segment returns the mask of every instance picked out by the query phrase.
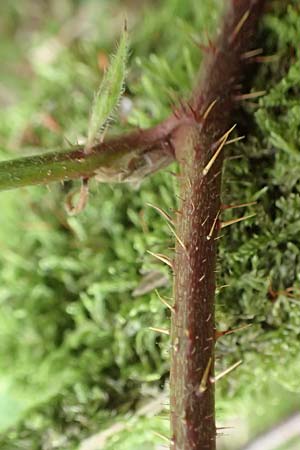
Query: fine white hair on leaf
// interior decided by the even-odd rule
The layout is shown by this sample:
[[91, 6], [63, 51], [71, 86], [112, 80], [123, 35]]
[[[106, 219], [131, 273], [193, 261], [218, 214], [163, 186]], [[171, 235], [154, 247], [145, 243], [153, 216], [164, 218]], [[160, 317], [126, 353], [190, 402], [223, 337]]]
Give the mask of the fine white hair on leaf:
[[126, 74], [126, 67], [128, 56], [128, 33], [126, 27], [121, 36], [120, 41], [115, 54], [111, 56], [109, 65], [104, 75], [99, 88], [95, 95], [90, 115], [85, 151], [89, 152], [96, 140], [100, 131], [104, 129], [111, 117], [114, 111], [118, 105], [121, 97], [124, 91], [124, 87]]

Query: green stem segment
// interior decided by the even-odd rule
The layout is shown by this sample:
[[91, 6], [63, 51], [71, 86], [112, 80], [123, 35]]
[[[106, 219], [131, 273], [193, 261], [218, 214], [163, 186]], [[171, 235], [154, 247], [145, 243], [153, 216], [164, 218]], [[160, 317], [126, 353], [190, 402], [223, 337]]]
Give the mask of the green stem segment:
[[41, 155], [20, 158], [15, 160], [5, 161], [0, 163], [0, 189], [5, 190], [12, 189], [29, 185], [46, 184], [56, 181], [66, 181], [72, 179], [83, 177], [89, 177], [95, 175], [95, 170], [105, 162], [107, 162], [103, 153], [92, 153], [86, 156], [81, 148], [73, 151], [51, 152]]
[[177, 119], [172, 116], [161, 124], [149, 130], [137, 130], [123, 136], [110, 139], [93, 147], [89, 152], [85, 152], [82, 146], [71, 150], [45, 153], [40, 155], [24, 157], [8, 161], [0, 162], [0, 190], [7, 190], [30, 185], [47, 184], [57, 181], [65, 181], [74, 179], [95, 177], [100, 182], [137, 182], [147, 175], [152, 173], [168, 165], [174, 158], [174, 153], [170, 140], [171, 132], [177, 125]]

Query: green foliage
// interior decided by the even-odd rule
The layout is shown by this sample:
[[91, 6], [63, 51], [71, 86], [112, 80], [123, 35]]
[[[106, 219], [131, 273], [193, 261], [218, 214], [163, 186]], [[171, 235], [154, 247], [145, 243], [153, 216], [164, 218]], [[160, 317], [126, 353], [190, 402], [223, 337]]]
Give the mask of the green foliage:
[[[0, 407], [1, 447], [5, 450], [75, 449], [81, 440], [108, 427], [115, 422], [126, 420], [127, 429], [107, 443], [106, 449], [151, 448], [159, 439], [152, 436], [151, 428], [167, 434], [167, 421], [133, 416], [141, 395], [147, 400], [165, 387], [168, 374], [169, 339], [148, 330], [149, 326], [165, 328], [169, 327], [169, 314], [152, 289], [144, 295], [133, 295], [146, 273], [157, 270], [170, 279], [160, 293], [171, 296], [171, 277], [168, 269], [155, 262], [146, 250], [172, 254], [173, 237], [163, 219], [153, 210], [145, 206], [148, 201], [170, 212], [177, 207], [175, 166], [144, 181], [138, 192], [127, 186], [94, 186], [86, 211], [77, 217], [68, 217], [63, 210], [64, 197], [73, 184], [30, 189], [1, 193], [0, 240]], [[220, 421], [241, 411], [249, 420], [251, 430], [272, 419], [279, 407], [268, 410], [268, 418], [260, 418], [254, 399], [268, 405], [279, 385], [298, 391], [299, 367], [299, 331], [300, 247], [299, 136], [300, 125], [299, 104], [299, 9], [295, 1], [286, 10], [279, 5], [266, 18], [262, 35], [267, 35], [266, 52], [278, 54], [277, 61], [259, 67], [253, 89], [268, 91], [257, 107], [245, 106], [239, 122], [249, 138], [231, 149], [231, 156], [240, 157], [227, 160], [224, 174], [223, 201], [228, 204], [257, 200], [255, 219], [226, 229], [220, 242], [219, 263], [219, 285], [230, 285], [219, 292], [217, 310], [219, 328], [235, 327], [247, 323], [254, 324], [248, 330], [222, 338], [218, 345], [218, 372], [241, 358], [245, 363], [219, 385], [218, 400]], [[112, 7], [117, 12], [125, 1], [81, 2], [67, 0], [51, 3], [51, 13], [41, 5], [36, 16], [30, 15], [38, 3], [27, 0], [27, 7], [16, 1], [2, 2], [5, 37], [1, 38], [0, 55], [10, 63], [4, 67], [0, 87], [0, 125], [2, 157], [62, 145], [64, 136], [74, 142], [84, 140], [92, 93], [99, 85], [98, 51], [109, 53], [123, 25], [123, 13], [113, 21]], [[138, 14], [133, 2], [127, 2], [132, 47], [124, 96], [132, 101], [132, 111], [123, 113], [121, 99], [119, 116], [112, 131], [153, 125], [169, 114], [171, 103], [180, 95], [187, 96], [195, 79], [201, 54], [194, 41], [205, 42], [205, 29], [214, 30], [220, 13], [219, 0], [196, 1], [166, 0], [154, 6], [145, 4]], [[242, 215], [244, 211], [227, 212], [225, 218]], [[296, 289], [292, 299], [288, 288]], [[270, 287], [279, 293], [272, 297]], [[116, 87], [124, 75], [123, 67]], [[111, 114], [111, 105], [103, 120]], [[125, 59], [125, 45], [120, 51]]]

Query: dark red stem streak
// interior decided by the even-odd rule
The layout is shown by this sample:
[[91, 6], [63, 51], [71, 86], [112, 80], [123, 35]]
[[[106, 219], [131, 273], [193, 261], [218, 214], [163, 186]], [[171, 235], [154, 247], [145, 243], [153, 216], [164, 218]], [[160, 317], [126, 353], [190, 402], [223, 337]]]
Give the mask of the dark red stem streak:
[[91, 149], [96, 152], [118, 150], [121, 148], [125, 149], [136, 148], [136, 149], [159, 145], [169, 140], [172, 133], [180, 122], [174, 115], [172, 115], [159, 124], [149, 129], [137, 129], [123, 135], [109, 138], [108, 140], [102, 143], [96, 145]]
[[180, 126], [173, 134], [173, 144], [176, 156], [181, 166], [180, 187], [181, 207], [177, 217], [177, 234], [179, 238], [176, 244], [175, 269], [175, 311], [172, 317], [172, 354], [170, 387], [171, 391], [171, 400], [172, 450], [216, 450], [216, 437], [214, 387], [212, 380], [214, 373], [215, 321], [214, 314], [216, 250], [219, 225], [221, 178], [223, 160], [222, 151], [208, 172], [203, 174], [204, 169], [217, 149], [216, 141], [233, 125], [232, 118], [235, 85], [242, 80], [246, 63], [242, 55], [254, 47], [258, 22], [263, 10], [265, 0], [230, 0], [221, 31], [211, 51], [203, 65], [204, 71], [190, 104], [195, 113], [195, 117], [203, 115], [212, 102], [217, 101], [205, 120]]

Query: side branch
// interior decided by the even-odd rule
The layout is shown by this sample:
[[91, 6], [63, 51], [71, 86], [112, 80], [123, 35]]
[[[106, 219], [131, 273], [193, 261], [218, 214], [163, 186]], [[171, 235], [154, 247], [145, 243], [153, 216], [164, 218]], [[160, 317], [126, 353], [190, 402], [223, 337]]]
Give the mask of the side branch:
[[57, 181], [65, 181], [74, 179], [95, 177], [99, 182], [134, 182], [139, 181], [146, 176], [170, 164], [174, 159], [174, 153], [171, 142], [171, 134], [178, 124], [178, 120], [173, 115], [156, 127], [146, 130], [137, 130], [122, 136], [111, 138], [104, 142], [96, 145], [87, 153], [82, 145], [69, 150], [52, 152], [0, 162], [0, 191], [31, 185], [46, 184]]

